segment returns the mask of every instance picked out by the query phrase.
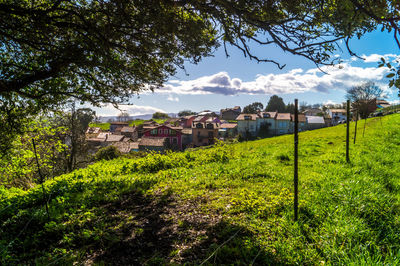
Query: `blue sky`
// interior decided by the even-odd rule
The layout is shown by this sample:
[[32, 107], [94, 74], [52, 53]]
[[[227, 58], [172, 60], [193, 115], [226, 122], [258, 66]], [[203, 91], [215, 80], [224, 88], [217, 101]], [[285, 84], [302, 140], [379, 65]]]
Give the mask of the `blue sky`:
[[[222, 47], [215, 52], [213, 57], [205, 58], [196, 65], [186, 63], [186, 72], [180, 71], [167, 82], [164, 87], [153, 92], [143, 92], [138, 96], [132, 97], [131, 105], [124, 105], [120, 107], [131, 115], [149, 114], [158, 111], [173, 113], [186, 109], [196, 111], [209, 110], [218, 111], [223, 108], [239, 105], [243, 107], [253, 102], [260, 102], [266, 105], [270, 97], [275, 94], [283, 98], [286, 104], [298, 98], [300, 102], [315, 103], [339, 103], [344, 101], [346, 89], [363, 81], [370, 80], [374, 81], [384, 89], [388, 96], [389, 102], [398, 100], [396, 91], [387, 88], [386, 69], [377, 67], [380, 57], [384, 56], [388, 60], [394, 60], [400, 53], [391, 33], [376, 31], [363, 36], [361, 40], [353, 39], [350, 43], [351, 49], [367, 60], [362, 60], [351, 57], [345, 49], [335, 52], [344, 61], [339, 66], [323, 68], [329, 75], [319, 71], [311, 61], [301, 57], [282, 52], [279, 48], [270, 47], [266, 48], [252, 45], [251, 49], [258, 55], [273, 59], [287, 66], [281, 70], [276, 65], [269, 63], [259, 63], [243, 56], [242, 52], [233, 47], [228, 48], [229, 55], [228, 59]], [[121, 112], [108, 105], [102, 108], [94, 108], [98, 115], [116, 115]]]

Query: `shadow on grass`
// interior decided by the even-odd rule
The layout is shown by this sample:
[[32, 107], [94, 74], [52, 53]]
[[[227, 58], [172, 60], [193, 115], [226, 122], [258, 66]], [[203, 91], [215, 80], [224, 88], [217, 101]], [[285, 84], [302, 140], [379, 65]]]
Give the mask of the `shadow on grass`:
[[255, 244], [254, 235], [244, 228], [234, 225], [222, 220], [222, 216], [209, 211], [205, 213], [199, 210], [198, 203], [201, 199], [192, 202], [182, 201], [169, 194], [160, 195], [156, 197], [146, 197], [141, 195], [127, 194], [122, 201], [104, 207], [108, 213], [107, 217], [120, 217], [115, 220], [121, 221], [121, 217], [133, 217], [122, 227], [115, 229], [110, 229], [109, 233], [118, 236], [118, 240], [113, 242], [105, 243], [102, 248], [95, 249], [91, 255], [86, 259], [85, 263], [90, 264], [137, 265], [156, 265], [175, 264], [198, 265], [202, 263], [206, 265], [217, 264], [252, 265], [280, 264], [273, 254], [267, 253]]

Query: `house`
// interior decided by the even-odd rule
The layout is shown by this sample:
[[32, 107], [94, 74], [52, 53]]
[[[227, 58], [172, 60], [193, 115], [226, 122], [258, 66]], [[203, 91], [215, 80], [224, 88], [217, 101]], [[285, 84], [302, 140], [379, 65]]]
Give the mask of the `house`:
[[111, 122], [110, 125], [110, 132], [113, 132], [120, 131], [121, 128], [125, 126], [129, 126], [129, 123], [127, 122]]
[[237, 122], [238, 134], [240, 134], [245, 137], [250, 136], [256, 136], [258, 132], [257, 123], [257, 119], [258, 115], [256, 114], [241, 114], [236, 118]]
[[209, 110], [205, 110], [198, 113], [199, 116], [206, 116], [206, 115], [210, 116], [217, 117], [217, 114], [214, 112]]
[[385, 100], [376, 100], [376, 104], [377, 108], [383, 108], [390, 107], [391, 105], [390, 103]]
[[215, 123], [222, 124], [222, 122], [218, 117], [213, 116], [209, 117], [208, 117], [207, 121], [206, 119], [205, 122], [210, 123]]
[[165, 138], [166, 144], [168, 148], [182, 150], [182, 127], [176, 127], [165, 125], [159, 125], [159, 126], [149, 129], [143, 132], [143, 134], [142, 139], [147, 138]]
[[167, 138], [163, 137], [146, 137], [141, 139], [138, 145], [139, 149], [139, 151], [157, 151], [161, 152], [164, 151], [167, 147]]
[[[277, 112], [261, 112], [258, 114], [257, 123], [257, 130], [260, 131], [266, 130], [270, 135], [274, 135], [274, 133], [276, 130], [276, 120]], [[267, 132], [262, 132], [265, 133]]]
[[303, 112], [304, 115], [309, 116], [315, 116], [322, 115], [323, 113], [323, 111], [321, 109], [317, 108], [310, 108], [312, 109], [308, 109]]
[[193, 115], [189, 115], [191, 116], [185, 116], [181, 118], [181, 126], [184, 128], [190, 128], [191, 130], [192, 124], [194, 120], [197, 116]]
[[200, 115], [195, 117], [192, 123], [193, 126], [193, 123], [204, 122], [211, 117], [211, 116], [207, 114], [205, 115]]
[[139, 142], [117, 142], [112, 144], [114, 146], [122, 153], [128, 153], [134, 151], [139, 151]]
[[187, 147], [191, 146], [191, 145], [193, 141], [192, 128], [183, 128], [181, 132], [182, 132], [182, 149], [186, 149]]
[[106, 143], [119, 142], [124, 141], [128, 141], [129, 139], [130, 138], [126, 138], [124, 135], [114, 134], [109, 134], [107, 135], [106, 136], [106, 137], [104, 141]]
[[220, 112], [221, 118], [225, 120], [236, 120], [236, 118], [240, 115], [241, 111], [241, 107], [240, 106], [236, 106], [232, 108], [221, 109]]
[[320, 116], [306, 116], [307, 122], [307, 128], [310, 130], [321, 128], [325, 127], [326, 126], [324, 118]]
[[129, 138], [134, 141], [137, 141], [138, 137], [138, 128], [134, 126], [135, 127], [131, 127], [127, 126], [129, 127], [122, 127], [120, 131], [120, 134], [125, 136], [125, 137]]
[[[299, 131], [303, 131], [308, 130], [307, 123], [306, 115], [304, 114], [298, 114], [298, 129]], [[294, 132], [294, 125], [295, 119], [294, 114], [291, 114], [291, 116], [292, 124], [291, 122], [292, 127], [291, 132]]]
[[332, 125], [336, 125], [342, 122], [347, 120], [346, 117], [346, 110], [344, 109], [328, 109], [328, 113], [331, 118], [332, 124]]
[[194, 122], [192, 127], [192, 131], [193, 145], [196, 146], [203, 146], [210, 145], [214, 144], [216, 138], [218, 138], [218, 131], [220, 127], [219, 124], [215, 123], [198, 122]]
[[237, 124], [235, 123], [225, 123], [220, 125], [220, 128], [218, 132], [219, 133], [219, 137], [226, 138], [232, 138], [236, 136], [237, 134]]
[[292, 121], [292, 117], [290, 113], [277, 113], [276, 118], [275, 134], [278, 135], [292, 133], [293, 127], [291, 123]]
[[88, 127], [86, 131], [86, 134], [99, 134], [101, 132], [101, 128], [97, 127]]

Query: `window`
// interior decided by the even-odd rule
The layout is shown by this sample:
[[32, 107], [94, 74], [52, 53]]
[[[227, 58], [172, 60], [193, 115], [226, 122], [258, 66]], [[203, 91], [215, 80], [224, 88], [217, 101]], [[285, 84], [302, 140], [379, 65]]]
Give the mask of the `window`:
[[250, 130], [253, 131], [254, 129], [254, 125], [250, 125]]
[[211, 138], [215, 137], [214, 136], [213, 132], [211, 131], [208, 132], [208, 137]]
[[281, 128], [287, 127], [286, 126], [286, 122], [284, 121], [279, 121], [278, 123], [278, 127]]
[[157, 135], [157, 129], [152, 129], [151, 131], [151, 135]]
[[159, 129], [159, 134], [162, 134], [162, 129]]
[[177, 138], [172, 138], [173, 144], [176, 145], [178, 144], [178, 142]]
[[168, 129], [164, 129], [164, 134], [168, 135], [166, 134], [168, 134]]
[[170, 136], [171, 135], [176, 135], [176, 131], [171, 129], [169, 131]]

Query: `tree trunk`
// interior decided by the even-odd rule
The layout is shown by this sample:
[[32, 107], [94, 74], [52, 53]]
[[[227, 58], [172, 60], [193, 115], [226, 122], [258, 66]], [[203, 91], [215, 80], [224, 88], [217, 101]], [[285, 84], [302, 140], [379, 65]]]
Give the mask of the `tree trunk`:
[[358, 112], [357, 110], [356, 117], [355, 126], [354, 139], [354, 143], [353, 144], [357, 143], [356, 142], [357, 128], [358, 116]]

